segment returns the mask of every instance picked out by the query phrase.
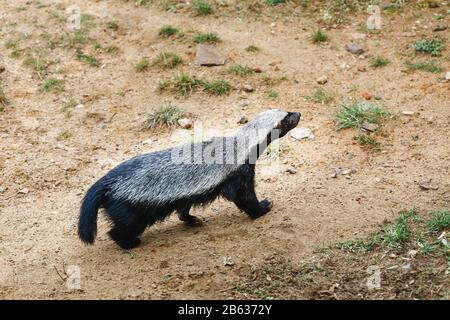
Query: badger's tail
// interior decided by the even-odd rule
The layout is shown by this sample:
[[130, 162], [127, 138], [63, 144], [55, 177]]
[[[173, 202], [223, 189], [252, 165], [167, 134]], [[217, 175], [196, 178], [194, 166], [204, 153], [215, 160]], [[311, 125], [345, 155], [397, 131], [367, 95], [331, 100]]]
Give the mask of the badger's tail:
[[96, 236], [97, 228], [97, 219], [98, 211], [99, 207], [103, 204], [105, 196], [106, 189], [101, 181], [97, 181], [87, 192], [82, 202], [79, 219], [78, 230], [78, 234], [80, 239], [87, 244], [92, 244]]

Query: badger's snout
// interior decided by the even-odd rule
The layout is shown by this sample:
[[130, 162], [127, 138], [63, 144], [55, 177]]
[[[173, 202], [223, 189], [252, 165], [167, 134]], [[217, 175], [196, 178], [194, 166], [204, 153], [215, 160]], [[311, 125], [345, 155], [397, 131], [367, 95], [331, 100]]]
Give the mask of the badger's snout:
[[291, 129], [296, 127], [300, 120], [301, 114], [298, 112], [288, 112], [289, 120], [289, 125], [290, 129]]

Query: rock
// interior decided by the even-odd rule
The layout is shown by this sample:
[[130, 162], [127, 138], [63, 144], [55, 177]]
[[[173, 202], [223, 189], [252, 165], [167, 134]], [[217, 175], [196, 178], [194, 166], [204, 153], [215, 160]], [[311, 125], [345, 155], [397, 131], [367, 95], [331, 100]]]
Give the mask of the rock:
[[439, 7], [439, 3], [436, 1], [428, 1], [428, 7], [431, 8], [437, 8]]
[[223, 257], [223, 265], [226, 266], [233, 266], [234, 264], [233, 259], [232, 261], [231, 257]]
[[445, 77], [444, 75], [444, 79], [447, 81], [450, 81], [450, 71], [446, 72]]
[[375, 94], [374, 97], [375, 100], [381, 100], [382, 98], [383, 97], [379, 94]]
[[402, 111], [402, 114], [408, 116], [412, 116], [416, 113], [413, 111]]
[[347, 168], [343, 169], [339, 172], [343, 175], [350, 175], [357, 172], [357, 170], [352, 168]]
[[360, 72], [366, 72], [367, 70], [365, 66], [358, 66], [357, 70]]
[[0, 65], [0, 73], [4, 72], [5, 70], [6, 69], [4, 65]]
[[141, 144], [145, 145], [149, 145], [154, 141], [152, 139], [148, 139], [141, 142], [143, 143]]
[[366, 100], [371, 100], [373, 96], [372, 94], [366, 91], [362, 93], [361, 96]]
[[322, 76], [320, 77], [316, 80], [318, 84], [324, 84], [328, 82], [328, 80], [326, 76]]
[[185, 118], [183, 118], [178, 120], [178, 123], [182, 129], [190, 129], [192, 127], [193, 123], [191, 119]]
[[288, 166], [285, 171], [291, 174], [296, 174], [296, 172], [297, 172], [293, 166]]
[[344, 63], [343, 62], [340, 66], [341, 71], [342, 70], [346, 70], [350, 69], [350, 66], [348, 64]]
[[438, 186], [434, 184], [431, 183], [431, 181], [426, 181], [424, 182], [419, 182], [419, 187], [423, 190], [438, 190]]
[[403, 32], [402, 35], [404, 37], [414, 37], [416, 36], [416, 32], [414, 31], [410, 32]]
[[398, 256], [397, 255], [393, 253], [389, 255], [389, 258], [394, 259]]
[[201, 66], [213, 66], [224, 65], [225, 61], [224, 57], [222, 56], [214, 46], [210, 45], [203, 44], [199, 44], [196, 48], [196, 51], [195, 64]]
[[249, 93], [254, 91], [254, 88], [250, 85], [246, 84], [242, 86], [242, 90], [245, 92]]
[[238, 120], [237, 123], [240, 124], [244, 124], [248, 123], [248, 118], [246, 116], [242, 115], [241, 115]]
[[366, 130], [367, 131], [373, 132], [378, 130], [379, 126], [377, 124], [371, 123], [367, 121], [364, 121], [362, 125], [362, 129]]
[[23, 194], [28, 194], [29, 193], [29, 189], [27, 188], [22, 188], [24, 189], [20, 189], [18, 192], [18, 193]]
[[292, 137], [297, 140], [306, 139], [314, 139], [314, 135], [313, 134], [309, 128], [295, 128], [290, 131], [291, 138]]
[[347, 44], [345, 47], [347, 51], [348, 51], [353, 54], [358, 55], [362, 54], [364, 51], [363, 47], [361, 45], [357, 44]]
[[449, 27], [442, 25], [437, 25], [439, 26], [435, 26], [433, 29], [434, 32], [446, 31], [445, 30]]

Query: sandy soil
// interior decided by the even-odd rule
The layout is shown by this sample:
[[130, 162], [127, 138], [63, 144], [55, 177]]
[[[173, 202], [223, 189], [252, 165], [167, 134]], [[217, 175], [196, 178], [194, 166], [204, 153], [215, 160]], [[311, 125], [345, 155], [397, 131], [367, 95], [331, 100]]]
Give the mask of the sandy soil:
[[[448, 206], [450, 201], [449, 164], [450, 97], [449, 82], [442, 81], [442, 74], [405, 71], [404, 60], [414, 54], [411, 45], [416, 39], [435, 36], [433, 26], [447, 22], [433, 20], [432, 15], [440, 9], [407, 10], [384, 16], [382, 33], [367, 33], [362, 30], [366, 18], [363, 13], [352, 21], [327, 30], [330, 39], [326, 44], [314, 45], [309, 38], [319, 25], [314, 15], [307, 13], [279, 18], [262, 16], [238, 18], [228, 7], [228, 14], [196, 17], [188, 10], [175, 13], [163, 11], [156, 6], [135, 6], [132, 1], [21, 1], [5, 2], [0, 13], [1, 29], [0, 64], [6, 68], [0, 75], [9, 103], [0, 114], [0, 298], [33, 299], [138, 298], [142, 299], [175, 298], [228, 298], [227, 288], [235, 286], [242, 268], [260, 263], [275, 253], [294, 261], [310, 256], [317, 247], [371, 233], [384, 219], [394, 217], [399, 210], [415, 205], [425, 211]], [[300, 126], [312, 128], [315, 136], [313, 140], [298, 141], [287, 135], [282, 142], [286, 149], [281, 155], [281, 161], [296, 168], [296, 174], [283, 172], [270, 179], [262, 179], [257, 168], [257, 194], [274, 200], [272, 212], [253, 222], [231, 204], [222, 200], [194, 213], [205, 221], [204, 227], [192, 229], [181, 224], [175, 216], [145, 231], [142, 245], [128, 253], [123, 252], [107, 237], [108, 223], [100, 216], [98, 235], [95, 246], [85, 246], [77, 238], [76, 225], [81, 198], [89, 186], [114, 166], [136, 154], [175, 145], [171, 130], [151, 131], [142, 129], [147, 115], [166, 103], [173, 103], [191, 114], [207, 128], [238, 129], [237, 119], [241, 114], [250, 117], [272, 106], [303, 113]], [[385, 123], [381, 137], [382, 151], [375, 154], [363, 149], [354, 141], [355, 130], [336, 131], [333, 116], [342, 100], [360, 99], [364, 90], [381, 95], [379, 104], [398, 115]], [[226, 78], [236, 88], [230, 95], [217, 97], [202, 93], [181, 97], [158, 91], [158, 81], [183, 72], [211, 78]], [[3, 46], [6, 40], [20, 39], [18, 47], [39, 50], [51, 63], [45, 65], [50, 75], [62, 81], [64, 89], [56, 92], [40, 92], [43, 79], [23, 62], [25, 57], [11, 57], [14, 48]], [[227, 58], [226, 66], [210, 68], [193, 66], [195, 47], [190, 39], [196, 31], [215, 31], [222, 40], [217, 46]], [[87, 43], [68, 46], [64, 42], [73, 35], [52, 12], [64, 17], [64, 8], [74, 3], [93, 18]], [[280, 96], [273, 101], [266, 98], [267, 86], [261, 83], [261, 73], [245, 78], [227, 75], [224, 70], [232, 63], [248, 64], [274, 77], [286, 76], [287, 80], [273, 86]], [[151, 59], [164, 49], [177, 52], [186, 63], [173, 71], [151, 66], [147, 72], [137, 73], [133, 67], [144, 57]], [[327, 105], [304, 101], [319, 86], [315, 79], [325, 75], [329, 81], [321, 87], [336, 94], [335, 101]], [[64, 267], [78, 265], [81, 273], [81, 290], [69, 290], [64, 283]], [[184, 39], [160, 39], [157, 31], [168, 23], [186, 32]], [[367, 53], [360, 59], [346, 51], [344, 45], [360, 37]], [[76, 58], [76, 48], [97, 57], [101, 67], [92, 67]], [[379, 70], [369, 67], [370, 58], [379, 54], [392, 62]], [[337, 166], [358, 170], [348, 177], [330, 177]], [[120, 51], [112, 54], [93, 49], [96, 41], [104, 47], [114, 44]], [[438, 190], [422, 190], [418, 184], [430, 178]], [[448, 47], [439, 61], [445, 70], [450, 70]], [[71, 108], [69, 117], [62, 109], [72, 100], [85, 108]], [[237, 89], [244, 84], [253, 85], [255, 92], [244, 93]], [[250, 53], [243, 49], [252, 44], [262, 48], [259, 53]], [[118, 21], [118, 30], [107, 29], [106, 21]], [[222, 257], [231, 257], [235, 265], [224, 266]], [[417, 27], [416, 37], [407, 37], [413, 26]], [[448, 30], [438, 34], [450, 41]], [[402, 115], [405, 110], [415, 112], [412, 116]]]

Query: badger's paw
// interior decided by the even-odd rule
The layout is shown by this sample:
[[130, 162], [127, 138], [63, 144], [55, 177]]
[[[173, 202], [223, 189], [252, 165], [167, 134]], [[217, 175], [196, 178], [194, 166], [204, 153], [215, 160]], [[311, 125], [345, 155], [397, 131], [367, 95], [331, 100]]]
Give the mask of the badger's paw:
[[195, 216], [189, 216], [189, 218], [183, 221], [187, 226], [194, 227], [198, 227], [203, 225], [203, 221], [199, 218]]

